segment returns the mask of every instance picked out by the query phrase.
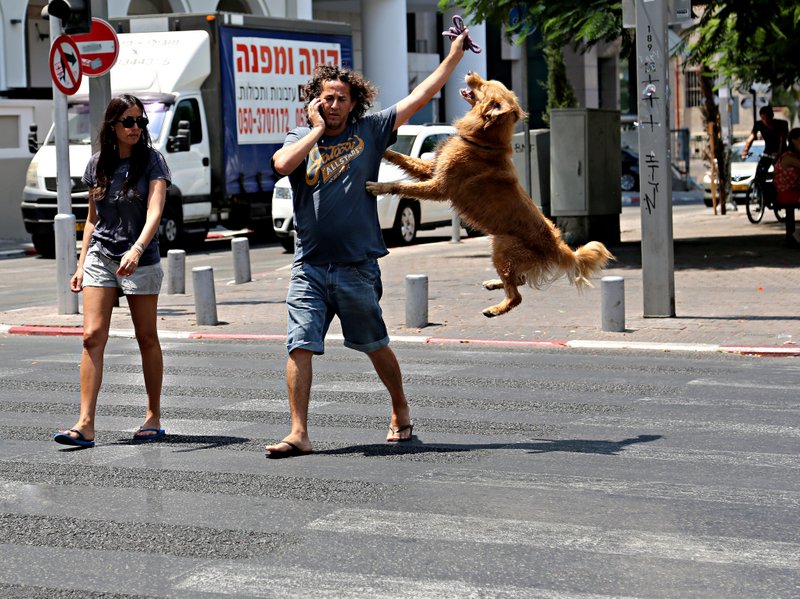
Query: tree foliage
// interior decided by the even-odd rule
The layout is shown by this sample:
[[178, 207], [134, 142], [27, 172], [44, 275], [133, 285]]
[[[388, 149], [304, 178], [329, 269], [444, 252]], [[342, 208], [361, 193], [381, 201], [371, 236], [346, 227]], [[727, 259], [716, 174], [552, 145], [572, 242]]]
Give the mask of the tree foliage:
[[[694, 24], [683, 32], [686, 40], [687, 62], [707, 66], [727, 79], [747, 85], [756, 81], [789, 88], [800, 80], [800, 36], [797, 32], [800, 21], [800, 3], [796, 0], [693, 0], [693, 11], [699, 17]], [[622, 0], [440, 0], [440, 8], [460, 8], [467, 23], [490, 21], [505, 25], [510, 36], [520, 39], [539, 29], [545, 47], [571, 46], [580, 49], [605, 41], [612, 41], [622, 36], [625, 49], [630, 49], [630, 34], [622, 25]]]

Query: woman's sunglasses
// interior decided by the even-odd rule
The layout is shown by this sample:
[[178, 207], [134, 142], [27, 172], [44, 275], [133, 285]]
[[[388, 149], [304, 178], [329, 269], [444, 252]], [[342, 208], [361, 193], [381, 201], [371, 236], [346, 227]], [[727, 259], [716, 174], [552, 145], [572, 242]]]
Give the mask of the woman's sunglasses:
[[149, 119], [146, 117], [136, 117], [128, 116], [123, 119], [116, 121], [121, 124], [126, 128], [132, 128], [136, 124], [140, 129], [144, 129], [149, 123]]

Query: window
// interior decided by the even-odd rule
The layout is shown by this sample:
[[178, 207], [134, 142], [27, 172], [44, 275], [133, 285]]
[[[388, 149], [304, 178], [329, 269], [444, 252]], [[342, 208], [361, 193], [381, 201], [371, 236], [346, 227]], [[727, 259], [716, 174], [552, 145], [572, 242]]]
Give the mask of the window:
[[195, 144], [201, 142], [203, 138], [200, 118], [199, 105], [196, 99], [187, 99], [181, 101], [176, 107], [171, 129], [170, 136], [176, 136], [178, 133], [178, 126], [181, 121], [188, 121], [190, 126], [190, 143]]
[[702, 72], [698, 69], [690, 69], [685, 71], [685, 90], [686, 94], [685, 103], [686, 108], [696, 107], [704, 105], [704, 102], [701, 83]]

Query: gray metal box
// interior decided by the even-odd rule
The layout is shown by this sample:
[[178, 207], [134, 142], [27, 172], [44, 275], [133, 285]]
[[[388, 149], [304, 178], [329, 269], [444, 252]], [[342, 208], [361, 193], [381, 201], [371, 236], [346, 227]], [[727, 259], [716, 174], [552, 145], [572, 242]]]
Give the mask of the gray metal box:
[[[530, 161], [531, 173], [530, 190], [526, 189], [530, 194], [534, 202], [546, 216], [550, 216], [550, 129], [534, 129], [529, 131], [530, 141]], [[520, 183], [524, 189], [526, 184], [525, 167], [525, 146], [524, 131], [513, 134], [513, 149], [512, 160], [518, 175]]]
[[574, 109], [553, 109], [550, 116], [551, 128], [550, 148], [551, 216], [588, 216], [621, 214], [621, 186], [620, 116], [619, 111], [578, 108]]

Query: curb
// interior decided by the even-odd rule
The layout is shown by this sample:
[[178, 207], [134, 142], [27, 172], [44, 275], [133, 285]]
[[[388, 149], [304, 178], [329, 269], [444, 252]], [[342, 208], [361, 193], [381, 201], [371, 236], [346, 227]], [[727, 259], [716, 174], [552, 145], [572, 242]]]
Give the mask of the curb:
[[[640, 351], [721, 353], [770, 357], [800, 357], [800, 346], [749, 346], [691, 343], [614, 341], [578, 340], [563, 341], [553, 340], [532, 340], [528, 341], [496, 340], [423, 336], [393, 336], [392, 341], [396, 343], [414, 343], [424, 345], [489, 345], [501, 347], [554, 348], [609, 350], [635, 349]], [[240, 341], [285, 341], [285, 335], [266, 334], [162, 331], [158, 332], [161, 339], [182, 340], [192, 339], [201, 340]], [[0, 324], [0, 334], [36, 336], [79, 336], [83, 334], [83, 326], [33, 325], [8, 325]], [[134, 329], [111, 329], [108, 336], [116, 338], [135, 338]], [[331, 334], [326, 337], [327, 340], [343, 340], [343, 335]]]

